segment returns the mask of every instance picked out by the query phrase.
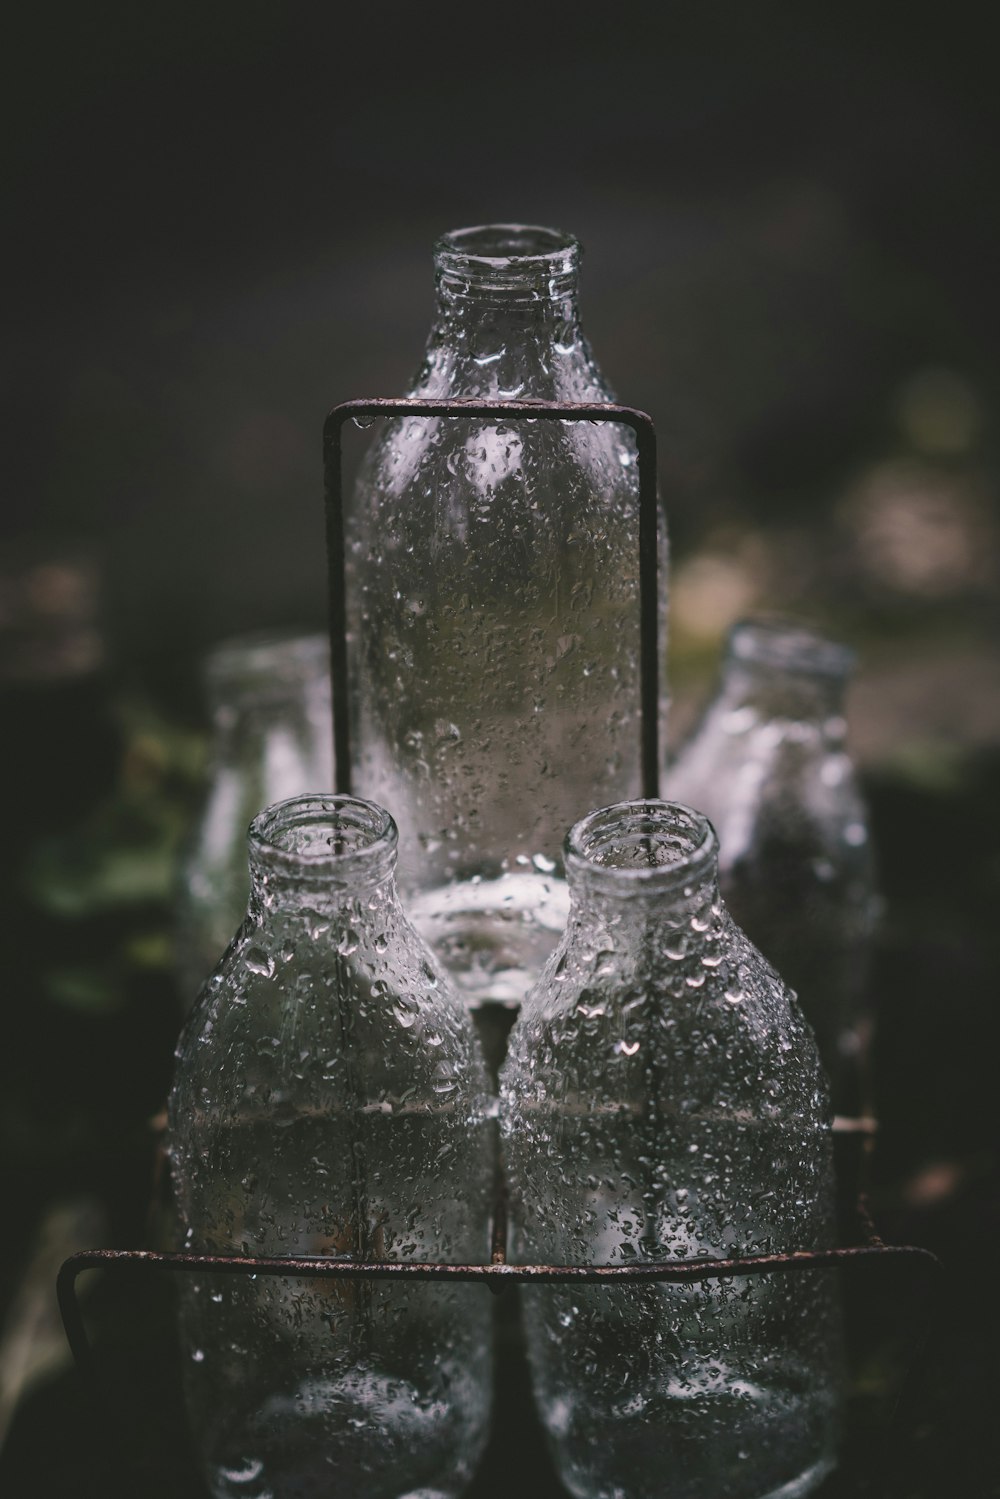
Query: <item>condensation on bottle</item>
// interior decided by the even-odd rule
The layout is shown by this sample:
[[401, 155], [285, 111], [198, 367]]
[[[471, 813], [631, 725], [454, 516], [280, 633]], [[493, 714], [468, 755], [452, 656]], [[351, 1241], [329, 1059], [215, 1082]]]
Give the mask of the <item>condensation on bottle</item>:
[[853, 650], [796, 621], [762, 616], [741, 621], [730, 631], [718, 688], [666, 778], [670, 796], [699, 808], [710, 818], [719, 836], [720, 889], [733, 916], [794, 990], [814, 1030], [838, 1115], [871, 1113], [870, 1057], [872, 1017], [867, 995], [868, 971], [879, 906], [867, 807], [846, 743], [845, 691], [856, 660]]
[[[622, 803], [588, 815], [568, 835], [566, 859], [572, 902], [569, 925], [514, 1024], [501, 1081], [501, 1127], [509, 1178], [515, 1262], [634, 1267], [650, 1261], [738, 1256], [823, 1248], [834, 1242], [832, 1149], [828, 1095], [812, 1033], [784, 984], [730, 918], [718, 892], [716, 835], [703, 815], [673, 803]], [[809, 1494], [834, 1466], [841, 1392], [841, 1337], [837, 1285], [819, 1269], [790, 1276], [726, 1277], [685, 1283], [575, 1284], [526, 1288], [524, 1321], [537, 1404], [563, 1482], [576, 1499], [720, 1499]]]
[[202, 669], [211, 733], [204, 795], [180, 862], [175, 925], [175, 968], [183, 1009], [188, 1009], [235, 931], [246, 908], [249, 889], [246, 850], [247, 828], [260, 809], [295, 796], [333, 790], [332, 720], [329, 640], [322, 634], [269, 631], [229, 637], [207, 654]]
[[[413, 416], [387, 421], [365, 457], [348, 516], [348, 599], [354, 786], [392, 809], [401, 830], [400, 880], [415, 922], [448, 966], [470, 1003], [517, 1006], [563, 930], [568, 904], [561, 854], [562, 831], [588, 806], [640, 792], [638, 492], [635, 438], [620, 424], [514, 418], [497, 420]], [[438, 307], [426, 354], [409, 394], [422, 397], [607, 402], [614, 399], [581, 330], [577, 309], [578, 244], [571, 236], [549, 228], [499, 224], [448, 232], [434, 249]]]
[[[203, 990], [182, 1032], [169, 1108], [169, 1149], [181, 1247], [202, 1253], [329, 1257], [353, 1262], [487, 1260], [495, 1130], [470, 1015], [442, 968], [404, 916], [394, 885], [396, 828], [382, 808], [342, 796], [296, 798], [260, 813], [250, 829], [251, 894], [245, 922]], [[491, 1384], [490, 1305], [480, 1286], [433, 1282], [344, 1281], [206, 1274], [182, 1278], [180, 1324], [186, 1402], [196, 1449], [212, 1499], [293, 1495], [319, 1499], [332, 1491], [398, 1498], [419, 1489], [453, 1499], [467, 1482], [487, 1437]]]

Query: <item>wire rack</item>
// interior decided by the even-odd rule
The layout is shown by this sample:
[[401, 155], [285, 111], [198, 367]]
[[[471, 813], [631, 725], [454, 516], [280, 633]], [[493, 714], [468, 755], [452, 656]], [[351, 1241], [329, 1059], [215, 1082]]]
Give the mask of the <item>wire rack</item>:
[[[497, 1181], [488, 1262], [471, 1264], [364, 1260], [319, 1256], [220, 1255], [146, 1249], [99, 1249], [80, 1251], [64, 1261], [57, 1279], [57, 1297], [68, 1341], [78, 1368], [96, 1386], [94, 1354], [77, 1295], [77, 1278], [92, 1270], [148, 1277], [154, 1272], [355, 1281], [479, 1283], [498, 1296], [516, 1284], [590, 1284], [608, 1287], [644, 1283], [691, 1283], [734, 1277], [792, 1276], [826, 1269], [917, 1268], [934, 1284], [942, 1266], [935, 1254], [921, 1246], [885, 1244], [874, 1227], [863, 1195], [857, 1196], [856, 1233], [848, 1244], [767, 1254], [600, 1265], [511, 1264], [507, 1257], [507, 1206], [502, 1178]], [[528, 401], [437, 400], [412, 398], [376, 398], [345, 401], [330, 412], [324, 427], [326, 514], [336, 790], [347, 795], [352, 790], [345, 587], [345, 546], [342, 468], [343, 429], [349, 422], [364, 426], [377, 417], [417, 416], [472, 419], [550, 420], [621, 423], [635, 434], [639, 488], [641, 780], [645, 797], [659, 795], [659, 689], [657, 580], [658, 560], [657, 436], [650, 416], [625, 405]], [[835, 1121], [835, 1138], [841, 1151], [841, 1201], [846, 1177], [856, 1183], [874, 1136], [875, 1122], [866, 1118]]]

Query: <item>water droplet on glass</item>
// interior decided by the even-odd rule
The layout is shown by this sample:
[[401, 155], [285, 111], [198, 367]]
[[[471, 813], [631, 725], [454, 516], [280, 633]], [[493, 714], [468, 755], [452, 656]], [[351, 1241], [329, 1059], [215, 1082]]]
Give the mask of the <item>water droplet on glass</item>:
[[272, 956], [259, 946], [248, 947], [243, 956], [244, 965], [250, 972], [266, 978], [272, 978], [276, 970], [276, 965]]
[[264, 1465], [262, 1460], [253, 1458], [242, 1458], [234, 1465], [220, 1468], [220, 1476], [231, 1483], [239, 1485], [250, 1483], [256, 1480], [262, 1474]]
[[347, 927], [341, 934], [337, 942], [337, 951], [341, 956], [348, 957], [357, 951], [360, 939], [357, 931], [352, 927]]

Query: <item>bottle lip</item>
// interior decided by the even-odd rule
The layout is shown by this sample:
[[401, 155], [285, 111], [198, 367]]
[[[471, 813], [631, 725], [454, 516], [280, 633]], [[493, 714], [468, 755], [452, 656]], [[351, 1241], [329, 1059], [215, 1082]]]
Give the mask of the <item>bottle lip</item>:
[[252, 821], [248, 833], [251, 861], [266, 871], [298, 880], [324, 880], [340, 884], [371, 881], [390, 872], [396, 863], [398, 831], [392, 816], [378, 804], [345, 795], [305, 794], [276, 803], [262, 810]]
[[255, 631], [226, 638], [210, 649], [203, 662], [203, 676], [207, 689], [215, 696], [235, 689], [254, 697], [286, 697], [288, 681], [299, 682], [329, 675], [329, 638], [319, 631], [306, 634], [289, 629]]
[[690, 891], [716, 875], [718, 843], [714, 827], [704, 814], [684, 804], [657, 799], [623, 801], [593, 811], [570, 828], [564, 846], [567, 875], [616, 896], [644, 892], [658, 894], [679, 889]]
[[731, 627], [727, 647], [727, 658], [733, 662], [764, 666], [773, 669], [806, 675], [817, 674], [839, 679], [848, 677], [856, 665], [856, 653], [850, 646], [825, 636], [806, 623], [788, 617], [761, 615], [740, 620]]
[[454, 290], [545, 291], [554, 296], [563, 294], [574, 285], [582, 251], [578, 239], [565, 231], [543, 226], [514, 223], [496, 223], [450, 230], [439, 238], [433, 249], [438, 282]]

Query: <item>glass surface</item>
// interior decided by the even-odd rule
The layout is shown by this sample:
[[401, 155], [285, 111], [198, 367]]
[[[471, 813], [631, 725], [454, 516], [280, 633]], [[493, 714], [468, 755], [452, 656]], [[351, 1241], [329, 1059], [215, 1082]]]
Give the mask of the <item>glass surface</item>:
[[245, 840], [250, 821], [262, 808], [301, 794], [333, 790], [329, 641], [321, 634], [262, 633], [230, 638], [216, 647], [204, 661], [203, 678], [211, 716], [211, 748], [205, 796], [181, 866], [175, 932], [176, 971], [184, 1009], [189, 1008], [208, 975], [212, 972], [243, 917], [249, 891]]
[[867, 811], [852, 761], [847, 753], [844, 693], [855, 658], [848, 648], [788, 620], [762, 619], [743, 620], [731, 630], [720, 684], [702, 719], [666, 777], [670, 795], [705, 812], [718, 833], [720, 885], [731, 914], [794, 990], [816, 1035], [838, 1114], [857, 1114], [870, 1108], [864, 1063], [870, 1048], [871, 1019], [865, 1004], [865, 984], [878, 905]]
[[[825, 1247], [834, 1242], [831, 1138], [826, 1091], [812, 1035], [782, 982], [731, 920], [718, 895], [715, 834], [701, 815], [673, 804], [640, 801], [603, 809], [576, 825], [566, 846], [572, 905], [569, 927], [515, 1021], [501, 1081], [501, 1128], [510, 1181], [514, 1261], [622, 1265], [673, 1258], [719, 1257]], [[561, 1478], [576, 1499], [760, 1499], [809, 1493], [834, 1464], [841, 1374], [837, 1287], [826, 1272], [781, 1277], [733, 1277], [684, 1285], [548, 1286], [526, 1290], [525, 1327], [537, 1402]]]
[[[366, 456], [348, 518], [349, 633], [356, 788], [391, 808], [400, 826], [400, 878], [415, 922], [445, 961], [470, 1003], [518, 1004], [564, 927], [568, 903], [560, 862], [564, 827], [597, 802], [638, 794], [640, 787], [638, 489], [634, 438], [617, 424], [411, 418], [388, 421]], [[580, 329], [576, 303], [578, 245], [572, 237], [550, 229], [494, 224], [447, 234], [436, 247], [437, 316], [411, 395], [607, 402], [613, 398]]]
[[[394, 889], [395, 827], [381, 808], [348, 798], [312, 797], [286, 802], [254, 819], [250, 840], [252, 891], [246, 921], [190, 1014], [179, 1048], [169, 1111], [170, 1149], [182, 1248], [206, 1252], [333, 1256], [356, 1260], [487, 1261], [493, 1140], [483, 1073], [468, 1011], [403, 913]], [[448, 1285], [204, 1278], [181, 1287], [186, 1406], [213, 1499], [300, 1499], [340, 1492], [386, 1499], [423, 1492], [449, 1498], [464, 1487], [487, 1436], [491, 1381], [490, 1298]]]

